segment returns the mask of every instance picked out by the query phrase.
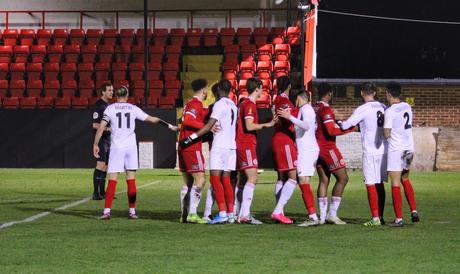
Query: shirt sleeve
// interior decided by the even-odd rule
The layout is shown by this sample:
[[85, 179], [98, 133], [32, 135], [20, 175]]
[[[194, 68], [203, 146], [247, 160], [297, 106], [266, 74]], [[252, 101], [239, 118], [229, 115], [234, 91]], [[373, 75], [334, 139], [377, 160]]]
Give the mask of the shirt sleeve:
[[298, 127], [307, 131], [309, 130], [309, 125], [308, 112], [305, 110], [300, 110], [297, 116], [299, 117], [297, 118], [293, 115], [290, 116], [290, 121], [295, 125]]
[[343, 127], [341, 128], [345, 130], [353, 126], [355, 126], [365, 118], [366, 114], [366, 113], [363, 108], [357, 108], [353, 113], [350, 118], [343, 122], [342, 126]]
[[138, 107], [136, 105], [135, 114], [135, 118], [142, 121], [145, 121], [149, 115], [147, 114]]
[[327, 107], [329, 108], [324, 108], [321, 114], [320, 115], [322, 116], [320, 116], [323, 123], [327, 123], [334, 122], [335, 124], [335, 116], [331, 108]]
[[384, 114], [384, 128], [390, 129], [392, 128], [393, 120], [393, 116], [391, 110], [392, 109], [387, 109]]
[[255, 119], [255, 114], [257, 110], [255, 105], [253, 104], [249, 104], [245, 105], [245, 106], [243, 110], [243, 114], [245, 116], [241, 118], [248, 119]]
[[104, 112], [103, 113], [101, 121], [102, 120], [103, 120], [107, 122], [108, 123], [110, 123], [110, 117], [109, 108], [106, 108]]
[[104, 113], [103, 109], [99, 106], [95, 106], [93, 110], [93, 117], [92, 122], [95, 123], [100, 123], [103, 117]]
[[213, 107], [212, 112], [210, 118], [212, 118], [218, 121], [221, 120], [221, 117], [223, 110], [222, 106], [221, 106], [218, 101]]
[[191, 115], [195, 120], [198, 116], [199, 111], [201, 111], [200, 106], [199, 108], [198, 104], [193, 103], [189, 103], [186, 108], [186, 113], [185, 111], [184, 116]]

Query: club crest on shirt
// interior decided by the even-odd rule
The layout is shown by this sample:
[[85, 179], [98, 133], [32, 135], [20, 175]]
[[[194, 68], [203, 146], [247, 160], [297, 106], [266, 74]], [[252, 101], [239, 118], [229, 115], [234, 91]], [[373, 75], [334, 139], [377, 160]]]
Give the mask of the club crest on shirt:
[[197, 110], [195, 109], [190, 109], [190, 112], [194, 114], [195, 116], [197, 114]]
[[327, 114], [324, 116], [324, 120], [332, 119], [332, 118], [331, 114]]
[[93, 119], [97, 119], [99, 117], [98, 112], [94, 112], [93, 115]]

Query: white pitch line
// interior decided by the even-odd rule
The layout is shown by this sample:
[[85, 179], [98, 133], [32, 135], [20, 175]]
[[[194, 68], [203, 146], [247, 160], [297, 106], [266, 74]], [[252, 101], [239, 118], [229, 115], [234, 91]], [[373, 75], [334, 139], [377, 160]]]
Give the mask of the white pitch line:
[[[17, 224], [32, 222], [37, 220], [50, 214], [55, 211], [61, 211], [87, 202], [92, 199], [90, 198], [92, 197], [88, 197], [81, 200], [70, 203], [54, 209], [50, 211], [45, 211], [22, 220], [18, 221], [13, 221], [0, 225], [0, 230], [3, 229], [10, 227]], [[141, 189], [146, 187], [160, 183], [160, 181], [155, 181], [150, 183], [137, 187], [137, 189]], [[125, 189], [124, 191], [116, 192], [116, 194], [120, 194], [128, 192]]]

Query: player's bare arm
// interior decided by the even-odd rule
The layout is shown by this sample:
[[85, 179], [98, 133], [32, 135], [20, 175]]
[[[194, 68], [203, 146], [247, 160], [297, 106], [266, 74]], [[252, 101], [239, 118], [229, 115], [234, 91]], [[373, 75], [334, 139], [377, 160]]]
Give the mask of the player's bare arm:
[[388, 140], [389, 138], [390, 140], [391, 134], [391, 128], [384, 128], [383, 131], [384, 138]]
[[270, 122], [257, 124], [258, 123], [254, 123], [254, 121], [252, 117], [249, 117], [245, 119], [245, 126], [248, 131], [257, 131], [261, 130], [265, 128], [269, 128], [274, 126], [275, 124], [275, 119], [272, 119]]
[[161, 119], [157, 117], [152, 116], [148, 116], [145, 121], [148, 122], [155, 124], [159, 124], [169, 128], [171, 130], [175, 132], [179, 131], [178, 130], [178, 127], [168, 123]]
[[100, 123], [96, 133], [93, 145], [93, 153], [96, 158], [100, 158], [99, 153], [99, 147], [98, 145], [101, 138], [106, 128], [108, 123], [104, 120], [102, 120], [101, 123]]

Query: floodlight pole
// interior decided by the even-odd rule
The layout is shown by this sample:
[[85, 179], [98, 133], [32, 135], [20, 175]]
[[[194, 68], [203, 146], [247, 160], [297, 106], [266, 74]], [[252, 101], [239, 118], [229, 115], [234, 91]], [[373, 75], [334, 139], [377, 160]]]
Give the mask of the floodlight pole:
[[149, 93], [149, 77], [148, 73], [149, 59], [149, 50], [148, 21], [148, 0], [144, 0], [144, 97], [143, 104], [145, 108], [147, 105]]

